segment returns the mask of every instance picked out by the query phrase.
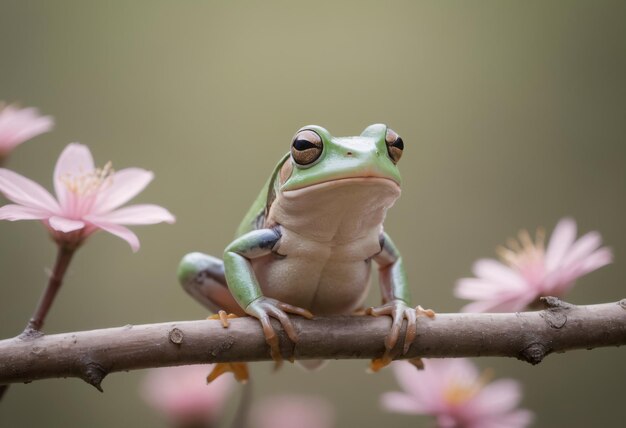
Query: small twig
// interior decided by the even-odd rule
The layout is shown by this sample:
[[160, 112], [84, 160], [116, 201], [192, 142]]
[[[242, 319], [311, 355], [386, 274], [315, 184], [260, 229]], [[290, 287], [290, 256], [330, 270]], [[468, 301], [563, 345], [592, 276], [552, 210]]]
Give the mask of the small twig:
[[[0, 341], [0, 384], [35, 381], [39, 379], [65, 377], [79, 377], [99, 389], [104, 376], [113, 372], [155, 367], [202, 363], [270, 360], [270, 355], [258, 321], [251, 318], [232, 319], [227, 330], [217, 320], [205, 320], [142, 325], [35, 337], [20, 337]], [[419, 317], [418, 336], [405, 355], [400, 355], [403, 345], [401, 340], [394, 349], [395, 358], [505, 356], [537, 364], [550, 353], [626, 344], [626, 301], [588, 306], [573, 306], [554, 299], [545, 301], [549, 307], [543, 311], [499, 314], [438, 314], [434, 320]], [[294, 348], [281, 331], [281, 352], [285, 358], [306, 359], [351, 359], [380, 357], [384, 351], [384, 340], [390, 329], [390, 317], [343, 316], [339, 317], [321, 317], [310, 320], [292, 316], [293, 323], [299, 334], [299, 341]]]
[[76, 248], [59, 244], [56, 261], [48, 282], [47, 286], [44, 291], [37, 306], [22, 335], [25, 336], [36, 336], [41, 335], [41, 330], [48, 312], [62, 284], [65, 274], [75, 252]]

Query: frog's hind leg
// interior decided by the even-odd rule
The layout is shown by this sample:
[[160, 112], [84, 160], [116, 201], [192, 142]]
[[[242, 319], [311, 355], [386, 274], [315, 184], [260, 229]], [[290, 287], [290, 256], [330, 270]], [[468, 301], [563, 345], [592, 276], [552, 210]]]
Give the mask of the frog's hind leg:
[[179, 265], [178, 272], [178, 279], [183, 288], [193, 297], [208, 309], [215, 313], [219, 313], [220, 310], [240, 316], [246, 315], [229, 291], [224, 274], [224, 265], [222, 260], [199, 252], [194, 252], [184, 256]]
[[[195, 252], [185, 255], [180, 263], [178, 271], [178, 279], [184, 289], [193, 297], [207, 308], [216, 314], [209, 317], [209, 319], [219, 319], [224, 327], [228, 328], [228, 319], [246, 315], [233, 297], [228, 289], [224, 275], [224, 266], [222, 260], [205, 254]], [[248, 381], [248, 369], [246, 363], [217, 363], [206, 379], [209, 383], [224, 373], [232, 371], [237, 381], [244, 382]]]

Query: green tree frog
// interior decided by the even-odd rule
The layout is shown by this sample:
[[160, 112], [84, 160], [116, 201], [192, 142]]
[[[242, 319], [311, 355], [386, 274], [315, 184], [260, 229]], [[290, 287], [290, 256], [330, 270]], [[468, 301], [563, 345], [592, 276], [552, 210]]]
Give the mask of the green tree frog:
[[250, 315], [259, 319], [273, 358], [278, 362], [281, 358], [277, 336], [270, 322], [270, 316], [278, 320], [293, 343], [299, 338], [287, 314], [294, 314], [308, 318], [313, 315], [350, 314], [361, 309], [367, 294], [372, 260], [378, 265], [382, 304], [367, 311], [371, 315], [388, 315], [392, 317], [391, 330], [384, 343], [388, 352], [397, 344], [403, 320], [408, 320], [403, 352], [408, 350], [416, 335], [416, 317], [421, 311], [432, 317], [431, 312], [410, 306], [410, 295], [402, 259], [392, 240], [383, 230], [383, 221], [387, 211], [400, 195], [401, 179], [397, 164], [403, 154], [404, 144], [398, 134], [383, 124], [375, 124], [366, 128], [359, 136], [337, 138], [320, 126], [307, 126], [300, 129], [292, 140], [290, 152], [283, 156], [238, 228], [235, 239], [225, 250], [222, 260], [200, 253], [190, 253], [182, 259], [178, 273], [179, 279], [185, 290], [211, 310], [219, 312], [226, 328], [225, 311], [238, 315]]

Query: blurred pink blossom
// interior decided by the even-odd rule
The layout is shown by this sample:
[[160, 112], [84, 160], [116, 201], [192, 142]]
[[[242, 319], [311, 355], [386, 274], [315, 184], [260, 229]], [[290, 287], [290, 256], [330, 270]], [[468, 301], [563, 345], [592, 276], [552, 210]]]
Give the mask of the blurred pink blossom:
[[4, 157], [18, 145], [40, 134], [50, 131], [55, 123], [50, 116], [40, 116], [38, 110], [34, 108], [25, 108], [21, 109], [15, 106], [10, 105], [4, 106], [0, 104], [0, 158]]
[[135, 205], [117, 209], [122, 205], [142, 191], [153, 178], [153, 173], [139, 168], [129, 168], [114, 172], [109, 162], [103, 169], [96, 169], [89, 149], [83, 145], [74, 143], [67, 146], [58, 159], [53, 176], [56, 199], [43, 187], [31, 180], [7, 169], [0, 168], [0, 192], [16, 204], [6, 205], [0, 208], [0, 220], [41, 220], [48, 228], [57, 242], [66, 246], [75, 247], [79, 246], [85, 238], [100, 229], [126, 240], [135, 252], [140, 246], [137, 236], [121, 224], [128, 225], [153, 224], [161, 222], [174, 223], [175, 217], [163, 207], [149, 204]]
[[520, 428], [528, 426], [533, 418], [532, 412], [524, 409], [516, 409], [522, 398], [520, 384], [512, 379], [503, 379], [488, 383], [488, 375], [479, 373], [477, 369], [468, 359], [425, 359], [425, 370], [418, 370], [410, 363], [401, 361], [391, 364], [397, 380], [404, 392], [388, 392], [382, 395], [381, 404], [388, 411], [418, 415], [430, 415], [435, 417], [438, 428]]
[[613, 257], [610, 248], [601, 247], [602, 242], [600, 233], [593, 231], [576, 240], [577, 226], [572, 218], [564, 218], [559, 221], [554, 230], [546, 249], [544, 245], [544, 232], [539, 230], [534, 242], [527, 231], [520, 232], [518, 240], [510, 240], [507, 248], [503, 247], [499, 248], [499, 254], [504, 263], [491, 259], [483, 259], [476, 261], [472, 269], [477, 278], [463, 278], [458, 281], [454, 291], [457, 297], [474, 301], [463, 308], [463, 312], [494, 312], [519, 311], [537, 302], [540, 296], [562, 296], [573, 287], [576, 280], [580, 277], [612, 262]]
[[297, 395], [280, 395], [263, 399], [255, 405], [252, 411], [251, 419], [253, 428], [330, 428], [334, 426], [334, 410], [331, 404], [325, 399], [320, 397]]
[[190, 365], [185, 366], [151, 369], [141, 385], [140, 393], [145, 402], [167, 418], [172, 426], [210, 426], [216, 423], [228, 401], [236, 382], [232, 376], [222, 376], [207, 385], [206, 376], [212, 369], [213, 365]]

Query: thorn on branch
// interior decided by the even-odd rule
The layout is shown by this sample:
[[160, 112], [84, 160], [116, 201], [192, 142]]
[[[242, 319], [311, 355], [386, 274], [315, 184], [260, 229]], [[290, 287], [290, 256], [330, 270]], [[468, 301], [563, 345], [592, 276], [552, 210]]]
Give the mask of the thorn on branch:
[[82, 370], [81, 377], [84, 381], [95, 387], [99, 392], [104, 392], [101, 383], [104, 378], [108, 373], [101, 365], [95, 362], [91, 361], [86, 363], [82, 366]]

